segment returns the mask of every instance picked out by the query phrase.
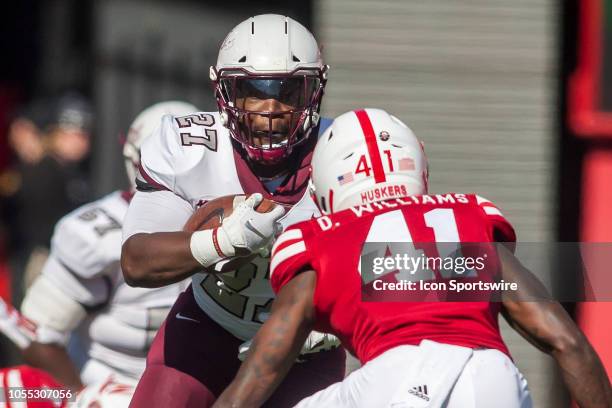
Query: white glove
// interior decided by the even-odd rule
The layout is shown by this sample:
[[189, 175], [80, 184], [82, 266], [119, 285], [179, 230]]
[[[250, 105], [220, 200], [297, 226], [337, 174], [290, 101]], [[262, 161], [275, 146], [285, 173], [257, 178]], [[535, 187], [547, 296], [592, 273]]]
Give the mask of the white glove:
[[[300, 356], [302, 355], [316, 353], [323, 351], [328, 351], [341, 345], [340, 340], [335, 336], [330, 334], [318, 332], [313, 330], [309, 335], [304, 344], [300, 352]], [[238, 360], [244, 361], [248, 355], [252, 344], [252, 339], [246, 341], [239, 346], [238, 355]], [[303, 362], [298, 355], [297, 362]]]
[[284, 208], [277, 204], [272, 210], [266, 213], [259, 213], [255, 209], [264, 198], [260, 193], [252, 194], [252, 195], [243, 202], [237, 205], [231, 215], [223, 221], [218, 235], [222, 237], [221, 230], [225, 233], [234, 250], [234, 254], [229, 255], [231, 256], [236, 255], [236, 249], [239, 255], [243, 255], [252, 253], [269, 245], [275, 234], [275, 224], [284, 214]]
[[323, 333], [313, 330], [308, 337], [305, 342], [301, 350], [301, 354], [306, 354], [315, 353], [323, 351], [327, 351], [340, 346], [341, 344], [340, 340], [336, 336], [327, 333]]
[[245, 200], [236, 205], [231, 215], [224, 219], [221, 226], [213, 230], [197, 231], [192, 234], [190, 245], [192, 254], [197, 261], [205, 267], [209, 267], [223, 259], [239, 256], [245, 256], [258, 251], [271, 245], [277, 229], [276, 223], [284, 214], [284, 208], [278, 205], [266, 213], [259, 213], [255, 209], [264, 198], [261, 194], [255, 193]]

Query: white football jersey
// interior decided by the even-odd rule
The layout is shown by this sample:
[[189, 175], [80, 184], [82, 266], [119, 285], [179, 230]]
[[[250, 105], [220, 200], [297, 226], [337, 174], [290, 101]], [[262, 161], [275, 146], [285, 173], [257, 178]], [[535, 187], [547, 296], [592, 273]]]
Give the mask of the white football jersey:
[[[89, 360], [85, 364], [81, 374], [83, 382], [87, 384], [104, 379], [111, 373], [126, 375], [138, 380], [144, 370], [146, 355], [156, 333], [179, 294], [187, 287], [188, 281], [154, 289], [129, 287], [125, 282], [120, 267], [122, 235], [121, 231], [123, 220], [128, 208], [127, 197], [120, 192], [114, 192], [94, 202], [84, 205], [61, 219], [56, 226], [52, 239], [50, 256], [40, 276], [59, 288], [64, 295], [77, 302], [86, 310], [87, 314], [77, 329]], [[51, 311], [51, 306], [49, 313], [55, 313], [54, 319], [61, 318], [61, 311]], [[42, 321], [37, 322], [35, 316], [27, 316], [36, 323], [45, 325]], [[24, 313], [29, 308], [24, 306]]]
[[[295, 176], [282, 183], [275, 193], [268, 193], [260, 182], [246, 166], [245, 162], [233, 148], [228, 129], [221, 124], [218, 113], [199, 112], [183, 117], [165, 116], [159, 129], [142, 146], [141, 170], [136, 182], [140, 191], [169, 190], [190, 204], [194, 210], [206, 202], [225, 195], [261, 192], [265, 197], [291, 206], [281, 221], [284, 228], [295, 223], [319, 215], [318, 209], [304, 189], [295, 186], [304, 186], [308, 179], [308, 167], [296, 164]], [[197, 273], [192, 278], [194, 296], [200, 308], [219, 324], [235, 336], [244, 340], [252, 338], [268, 315], [274, 295], [269, 282], [269, 258], [258, 257], [250, 263], [233, 272], [216, 275]], [[323, 118], [319, 135], [330, 121]], [[288, 191], [299, 192], [290, 197]]]

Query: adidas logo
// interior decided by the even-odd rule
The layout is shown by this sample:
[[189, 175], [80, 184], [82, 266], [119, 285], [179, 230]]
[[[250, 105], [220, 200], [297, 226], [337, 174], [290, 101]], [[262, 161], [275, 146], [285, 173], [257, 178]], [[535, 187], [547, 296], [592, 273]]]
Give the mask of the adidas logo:
[[408, 392], [426, 401], [430, 400], [429, 395], [428, 397], [427, 385], [423, 385], [421, 386], [416, 386], [409, 390]]

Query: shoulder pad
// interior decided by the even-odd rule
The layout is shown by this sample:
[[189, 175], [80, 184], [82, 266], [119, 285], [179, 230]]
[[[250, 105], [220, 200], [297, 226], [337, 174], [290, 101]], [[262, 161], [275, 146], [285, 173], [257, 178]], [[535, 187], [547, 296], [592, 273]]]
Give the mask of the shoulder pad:
[[475, 195], [476, 203], [482, 210], [491, 227], [491, 233], [495, 242], [516, 242], [516, 235], [512, 225], [504, 216], [497, 206], [487, 199], [478, 195]]
[[177, 117], [170, 115], [162, 116], [161, 125], [143, 144], [141, 150], [141, 160], [139, 172], [137, 176], [137, 187], [140, 191], [161, 190], [167, 190], [174, 191], [176, 175], [186, 168], [190, 168], [201, 160], [206, 151], [217, 151], [219, 119], [217, 114], [203, 112], [197, 112], [189, 115]]
[[81, 207], [61, 219], [56, 225], [51, 241], [51, 251], [62, 264], [77, 275], [83, 278], [91, 278], [104, 271], [109, 264], [120, 260], [122, 219], [118, 219], [109, 209], [103, 206], [104, 198]]
[[307, 266], [311, 264], [311, 260], [313, 255], [312, 250], [308, 248], [307, 243], [311, 234], [309, 220], [292, 226], [283, 232], [278, 238], [275, 243], [272, 251], [270, 267], [270, 276], [272, 288], [276, 293], [296, 275], [300, 272]]

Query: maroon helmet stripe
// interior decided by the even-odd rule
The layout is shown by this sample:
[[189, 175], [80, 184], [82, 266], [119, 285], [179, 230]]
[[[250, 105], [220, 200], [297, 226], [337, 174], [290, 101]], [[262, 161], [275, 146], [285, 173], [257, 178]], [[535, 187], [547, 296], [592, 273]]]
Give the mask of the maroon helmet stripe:
[[365, 110], [356, 110], [355, 113], [358, 119], [364, 134], [371, 163], [373, 168], [375, 183], [386, 182], [386, 176], [383, 168], [382, 161], [378, 147], [374, 130], [368, 114]]
[[333, 189], [330, 189], [329, 192], [329, 212], [332, 213], [333, 213], [333, 193], [334, 193]]

